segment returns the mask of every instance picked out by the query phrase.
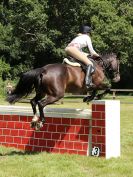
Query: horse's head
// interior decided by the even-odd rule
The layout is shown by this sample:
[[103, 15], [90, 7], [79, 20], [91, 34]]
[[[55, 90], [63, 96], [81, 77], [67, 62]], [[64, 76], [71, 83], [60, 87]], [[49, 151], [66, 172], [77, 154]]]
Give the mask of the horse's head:
[[112, 53], [110, 54], [102, 55], [103, 60], [105, 64], [105, 68], [107, 69], [112, 82], [116, 83], [120, 81], [119, 65], [119, 60], [117, 58], [116, 54]]

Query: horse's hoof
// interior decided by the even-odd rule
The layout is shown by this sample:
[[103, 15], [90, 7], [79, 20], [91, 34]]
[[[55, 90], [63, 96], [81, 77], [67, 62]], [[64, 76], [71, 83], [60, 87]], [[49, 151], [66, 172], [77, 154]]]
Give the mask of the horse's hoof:
[[83, 100], [83, 102], [87, 102], [87, 97], [84, 97]]
[[85, 97], [83, 98], [83, 102], [87, 102], [87, 103], [91, 101], [92, 100], [90, 96]]
[[32, 121], [30, 124], [31, 129], [32, 128], [36, 127], [37, 122]]
[[36, 122], [35, 130], [38, 131], [43, 127], [43, 123], [42, 122], [38, 122], [37, 124]]

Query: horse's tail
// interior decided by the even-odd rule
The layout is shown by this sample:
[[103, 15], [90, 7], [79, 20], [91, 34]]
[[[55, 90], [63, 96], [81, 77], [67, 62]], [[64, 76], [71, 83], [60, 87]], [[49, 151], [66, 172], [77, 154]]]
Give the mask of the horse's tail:
[[39, 84], [40, 77], [39, 77], [42, 71], [42, 68], [39, 68], [32, 70], [22, 74], [15, 88], [10, 95], [8, 95], [6, 99], [10, 104], [11, 102], [11, 104], [16, 102], [22, 98], [22, 97], [26, 97], [27, 96], [31, 93], [34, 88], [34, 86], [37, 82]]

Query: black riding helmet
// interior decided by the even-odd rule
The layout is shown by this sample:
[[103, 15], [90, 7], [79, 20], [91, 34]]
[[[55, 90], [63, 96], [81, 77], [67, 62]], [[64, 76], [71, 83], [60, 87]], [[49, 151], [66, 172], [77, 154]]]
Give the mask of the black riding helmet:
[[89, 26], [81, 26], [80, 31], [80, 33], [84, 34], [89, 33], [91, 32], [92, 28]]

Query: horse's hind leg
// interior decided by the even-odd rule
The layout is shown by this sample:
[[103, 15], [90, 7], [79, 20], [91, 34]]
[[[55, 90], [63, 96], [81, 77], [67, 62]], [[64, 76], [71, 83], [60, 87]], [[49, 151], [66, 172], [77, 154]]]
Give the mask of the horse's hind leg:
[[43, 125], [45, 122], [45, 118], [44, 114], [43, 109], [45, 106], [53, 103], [61, 99], [64, 95], [65, 94], [62, 94], [58, 96], [54, 96], [48, 95], [46, 99], [44, 100], [42, 100], [38, 101], [38, 106], [40, 114], [40, 122], [37, 126], [37, 129], [40, 129]]
[[32, 98], [30, 102], [32, 107], [33, 113], [34, 115], [32, 119], [31, 126], [32, 128], [36, 126], [36, 124], [39, 120], [38, 116], [37, 115], [36, 104], [37, 106], [38, 100], [40, 100], [41, 97], [40, 94], [37, 94], [33, 99]]

